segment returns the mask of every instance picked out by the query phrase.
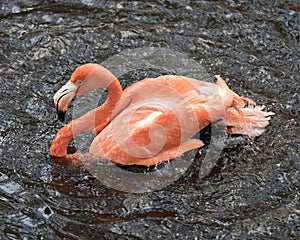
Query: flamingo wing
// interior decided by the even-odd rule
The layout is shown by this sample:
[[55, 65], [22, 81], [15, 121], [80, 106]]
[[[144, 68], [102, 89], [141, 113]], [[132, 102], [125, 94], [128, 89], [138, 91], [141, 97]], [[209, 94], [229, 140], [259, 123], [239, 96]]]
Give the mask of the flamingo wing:
[[[185, 151], [202, 146], [204, 145], [200, 140], [190, 139], [198, 131], [200, 126], [195, 108], [199, 112], [201, 108], [199, 106], [205, 102], [191, 84], [186, 81], [175, 81], [179, 78], [175, 78], [161, 77], [160, 81], [149, 79], [144, 84], [140, 82], [130, 89], [126, 90], [121, 100], [114, 109], [112, 122], [96, 137], [90, 148], [90, 152], [101, 157], [104, 157], [123, 164], [129, 165], [133, 164], [148, 165], [154, 162], [160, 162], [180, 155]], [[207, 113], [203, 114], [206, 110], [202, 105], [202, 113], [205, 117]]]

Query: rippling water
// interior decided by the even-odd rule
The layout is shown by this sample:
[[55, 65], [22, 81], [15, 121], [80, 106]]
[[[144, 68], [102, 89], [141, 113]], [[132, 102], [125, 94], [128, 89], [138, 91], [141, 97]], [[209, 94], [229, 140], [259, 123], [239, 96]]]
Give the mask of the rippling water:
[[[38, 1], [34, 0], [16, 1], [3, 0], [1, 4], [0, 41], [0, 93], [1, 97], [0, 156], [0, 239], [7, 239], [224, 239], [296, 239], [300, 237], [300, 160], [299, 123], [300, 103], [299, 88], [300, 54], [299, 50], [300, 32], [300, 1], [195, 1], [159, 0], [147, 2], [143, 1], [99, 1], [93, 0], [71, 1]], [[198, 170], [202, 159], [195, 160], [186, 173], [174, 183], [160, 191], [140, 194], [122, 193], [104, 186], [84, 169], [50, 162], [49, 146], [56, 132], [62, 125], [57, 121], [52, 99], [54, 92], [69, 78], [71, 73], [78, 65], [88, 62], [102, 62], [121, 51], [140, 47], [163, 47], [184, 53], [202, 65], [210, 75], [221, 74], [233, 90], [254, 99], [276, 113], [267, 132], [251, 144], [238, 145], [223, 151], [217, 164], [207, 178], [199, 178]]]

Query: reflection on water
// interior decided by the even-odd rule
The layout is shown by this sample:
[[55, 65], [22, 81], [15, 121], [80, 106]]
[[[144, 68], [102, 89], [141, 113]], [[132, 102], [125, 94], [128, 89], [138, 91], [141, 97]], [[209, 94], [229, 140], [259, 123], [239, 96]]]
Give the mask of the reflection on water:
[[[299, 172], [300, 167], [299, 148], [299, 90], [298, 75], [300, 63], [299, 50], [300, 14], [298, 1], [253, 2], [221, 1], [105, 1], [95, 0], [73, 1], [13, 1], [3, 0], [0, 8], [1, 60], [0, 77], [1, 113], [0, 138], [0, 239], [168, 239], [237, 238], [266, 239], [274, 236], [284, 239], [300, 237]], [[220, 74], [228, 81], [228, 85], [239, 94], [249, 96], [276, 113], [266, 134], [250, 143], [236, 145], [223, 151], [217, 164], [206, 178], [199, 178], [199, 169], [201, 165], [201, 156], [195, 160], [185, 174], [174, 183], [159, 191], [140, 194], [128, 194], [108, 188], [83, 169], [49, 161], [49, 145], [56, 131], [62, 125], [57, 121], [52, 102], [53, 93], [69, 78], [71, 73], [78, 65], [88, 62], [102, 62], [123, 50], [150, 46], [167, 48], [184, 53], [202, 65], [210, 75]]]

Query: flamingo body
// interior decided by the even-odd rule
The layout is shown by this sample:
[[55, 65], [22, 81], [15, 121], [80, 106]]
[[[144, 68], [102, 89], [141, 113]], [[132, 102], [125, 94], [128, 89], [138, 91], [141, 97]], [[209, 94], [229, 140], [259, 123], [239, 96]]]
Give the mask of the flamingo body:
[[[123, 165], [141, 165], [148, 166], [167, 161], [180, 155], [189, 150], [203, 146], [202, 141], [192, 138], [197, 132], [213, 122], [222, 119], [224, 125], [231, 125], [230, 132], [240, 134], [246, 134], [250, 136], [257, 136], [262, 134], [270, 119], [268, 116], [274, 114], [269, 112], [262, 112], [263, 107], [249, 108], [245, 107], [245, 103], [256, 104], [251, 100], [239, 96], [230, 90], [222, 78], [218, 75], [216, 84], [201, 81], [181, 76], [168, 75], [155, 78], [148, 78], [138, 82], [121, 92], [117, 79], [106, 69], [96, 64], [87, 65], [76, 77], [76, 70], [71, 78], [74, 84], [78, 84], [77, 92], [93, 71], [93, 77], [88, 79], [90, 88], [85, 87], [82, 92], [86, 93], [94, 88], [104, 87], [98, 82], [102, 79], [108, 89], [109, 95], [107, 102], [102, 106], [73, 121], [60, 130], [54, 139], [50, 149], [51, 155], [58, 156], [65, 156], [69, 141], [75, 136], [84, 131], [94, 131], [96, 136], [90, 147], [90, 153], [99, 157], [104, 158]], [[62, 88], [56, 96], [54, 101], [59, 112], [60, 98], [66, 90]], [[66, 110], [66, 102], [70, 99], [66, 96], [60, 109]]]

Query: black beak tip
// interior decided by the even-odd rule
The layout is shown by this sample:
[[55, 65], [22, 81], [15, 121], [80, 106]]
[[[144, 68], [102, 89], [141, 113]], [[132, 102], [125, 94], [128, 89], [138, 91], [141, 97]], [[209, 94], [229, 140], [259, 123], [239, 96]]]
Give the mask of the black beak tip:
[[65, 120], [65, 116], [66, 112], [64, 111], [57, 110], [58, 120], [63, 123]]

